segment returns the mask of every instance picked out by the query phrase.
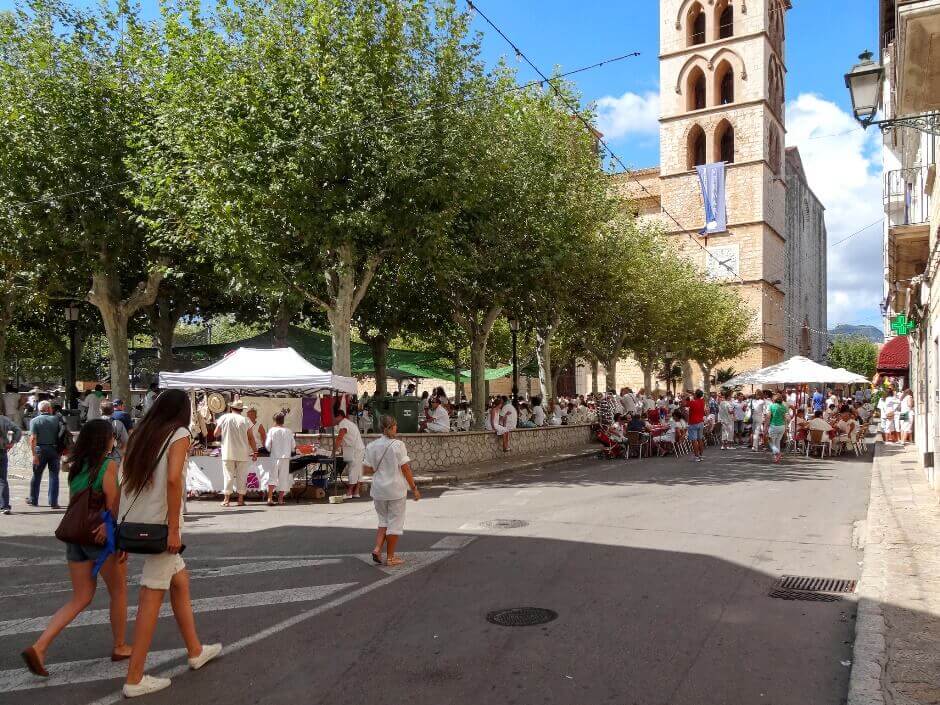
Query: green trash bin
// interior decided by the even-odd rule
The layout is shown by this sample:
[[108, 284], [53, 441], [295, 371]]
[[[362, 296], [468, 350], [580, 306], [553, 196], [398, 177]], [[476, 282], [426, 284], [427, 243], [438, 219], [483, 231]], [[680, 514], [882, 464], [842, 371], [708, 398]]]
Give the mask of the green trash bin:
[[421, 398], [410, 396], [376, 398], [370, 403], [373, 409], [374, 417], [374, 428], [380, 433], [380, 419], [382, 415], [390, 415], [396, 419], [398, 427], [398, 433], [417, 433], [419, 429], [419, 422], [422, 418], [423, 402]]

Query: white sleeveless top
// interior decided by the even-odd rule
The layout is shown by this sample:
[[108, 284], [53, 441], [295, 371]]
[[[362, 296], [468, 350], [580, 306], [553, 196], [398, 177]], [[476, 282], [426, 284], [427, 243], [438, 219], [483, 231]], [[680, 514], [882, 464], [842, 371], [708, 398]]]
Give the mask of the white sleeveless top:
[[[155, 469], [151, 482], [141, 490], [139, 496], [134, 492], [128, 494], [122, 485], [119, 515], [119, 519], [129, 522], [137, 523], [161, 524], [166, 523], [168, 515], [167, 489], [168, 473], [168, 455], [170, 446], [182, 438], [190, 439], [190, 433], [188, 429], [180, 427], [172, 435], [166, 450], [162, 454]], [[183, 465], [183, 491], [185, 494], [185, 483], [186, 463]], [[182, 526], [183, 501], [180, 505], [180, 526]], [[161, 442], [158, 451], [164, 447]]]

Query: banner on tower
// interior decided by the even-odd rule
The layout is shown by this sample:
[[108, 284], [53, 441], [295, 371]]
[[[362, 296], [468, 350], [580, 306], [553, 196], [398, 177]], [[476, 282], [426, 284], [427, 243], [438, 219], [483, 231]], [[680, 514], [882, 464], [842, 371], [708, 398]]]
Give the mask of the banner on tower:
[[700, 182], [705, 212], [705, 226], [699, 234], [708, 235], [727, 231], [726, 197], [725, 186], [725, 162], [720, 162], [696, 166]]

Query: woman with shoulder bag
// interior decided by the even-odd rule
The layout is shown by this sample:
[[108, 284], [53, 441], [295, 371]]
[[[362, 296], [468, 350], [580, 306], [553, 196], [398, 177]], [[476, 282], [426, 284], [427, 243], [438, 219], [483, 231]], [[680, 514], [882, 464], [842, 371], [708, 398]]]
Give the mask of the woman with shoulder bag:
[[[169, 589], [172, 609], [187, 650], [190, 669], [197, 670], [221, 653], [222, 644], [203, 645], [197, 635], [190, 597], [189, 578], [181, 554], [183, 548], [181, 532], [185, 477], [184, 472], [191, 442], [189, 430], [191, 410], [188, 394], [180, 390], [167, 390], [157, 398], [130, 438], [122, 467], [121, 505], [123, 514], [118, 527], [118, 546], [132, 552], [147, 553], [143, 564], [139, 604], [135, 625], [134, 643], [123, 693], [127, 697], [135, 697], [159, 691], [171, 685], [169, 679], [144, 675], [145, 662], [156, 627], [165, 592]], [[165, 545], [154, 549], [145, 538], [147, 534], [165, 536]], [[136, 527], [154, 527], [151, 531], [133, 533]]]
[[[87, 513], [92, 506], [96, 515], [104, 508], [116, 517], [120, 495], [117, 464], [108, 457], [114, 442], [114, 435], [110, 424], [103, 420], [93, 420], [84, 425], [71, 451], [67, 465], [70, 494], [70, 507], [57, 535], [64, 529], [76, 529], [72, 514], [84, 498], [85, 503], [81, 509]], [[80, 517], [78, 530], [87, 532], [87, 539], [81, 543], [66, 542], [66, 553], [72, 585], [72, 599], [55, 613], [46, 629], [33, 645], [21, 653], [31, 673], [44, 677], [49, 675], [44, 666], [46, 653], [52, 642], [91, 602], [96, 592], [97, 582], [94, 567], [105, 548], [107, 529], [103, 521], [95, 521], [95, 517]], [[101, 573], [110, 594], [110, 619], [113, 637], [112, 661], [120, 661], [129, 658], [132, 649], [125, 643], [127, 613], [126, 556], [112, 553], [102, 564]]]

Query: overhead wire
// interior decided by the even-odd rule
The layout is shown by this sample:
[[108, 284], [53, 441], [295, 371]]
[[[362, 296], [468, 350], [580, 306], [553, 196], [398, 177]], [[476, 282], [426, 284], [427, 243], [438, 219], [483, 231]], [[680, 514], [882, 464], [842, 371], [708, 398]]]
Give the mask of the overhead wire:
[[[580, 106], [572, 104], [571, 100], [555, 87], [551, 86], [558, 99], [567, 106], [575, 118], [579, 120], [589, 132], [595, 135], [598, 143], [616, 164], [620, 166], [622, 173], [632, 180], [649, 198], [657, 198], [610, 146], [602, 136], [598, 136], [595, 128], [582, 116]], [[748, 282], [725, 261], [721, 260], [691, 234], [696, 229], [685, 227], [659, 200], [661, 210], [678, 228], [680, 234], [684, 234], [710, 258], [726, 270], [739, 284], [747, 286]], [[546, 76], [539, 68], [507, 35], [501, 28], [497, 26], [479, 6], [476, 0], [466, 0], [468, 7], [476, 12], [484, 22], [492, 28], [535, 73], [545, 80]], [[761, 290], [761, 294], [786, 317], [803, 328], [804, 323], [796, 319], [782, 306], [771, 298], [765, 291]], [[806, 330], [830, 338], [834, 337], [827, 331], [823, 331], [806, 326]], [[728, 230], [729, 234], [734, 235], [732, 231]]]

